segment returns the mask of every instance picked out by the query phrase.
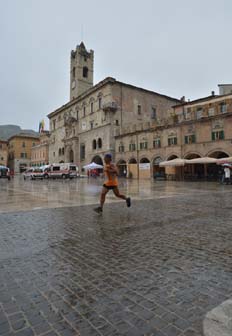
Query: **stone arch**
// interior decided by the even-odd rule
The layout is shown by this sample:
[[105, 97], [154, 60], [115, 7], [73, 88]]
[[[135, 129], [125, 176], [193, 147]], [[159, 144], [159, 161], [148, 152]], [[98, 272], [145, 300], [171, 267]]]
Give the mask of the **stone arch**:
[[201, 154], [194, 152], [189, 152], [185, 154], [184, 159], [190, 159], [201, 158]]
[[140, 159], [140, 163], [150, 163], [150, 161], [147, 157], [143, 157]]
[[[186, 164], [184, 167], [184, 178], [188, 180], [189, 179], [200, 179], [204, 178], [205, 170], [205, 169], [203, 164]], [[197, 158], [201, 158], [201, 154], [196, 152], [189, 152], [185, 154], [184, 159], [190, 160], [193, 159]]]
[[179, 158], [178, 155], [174, 154], [172, 154], [168, 156], [167, 161], [168, 161]]
[[117, 163], [117, 167], [119, 172], [119, 176], [122, 177], [126, 177], [127, 175], [127, 164], [125, 160], [124, 159], [120, 159]]
[[137, 160], [133, 157], [128, 160], [128, 164], [137, 164]]
[[93, 162], [100, 165], [103, 165], [103, 161], [101, 157], [102, 156], [97, 155], [93, 157], [91, 162]]
[[157, 155], [153, 158], [152, 163], [152, 169], [153, 177], [156, 178], [165, 177], [165, 169], [164, 167], [160, 167], [159, 164], [159, 163], [163, 161], [162, 157], [158, 155]]
[[213, 150], [208, 153], [207, 156], [214, 158], [221, 159], [219, 158], [229, 157], [230, 155], [226, 152], [225, 151], [220, 149], [215, 149], [217, 150]]

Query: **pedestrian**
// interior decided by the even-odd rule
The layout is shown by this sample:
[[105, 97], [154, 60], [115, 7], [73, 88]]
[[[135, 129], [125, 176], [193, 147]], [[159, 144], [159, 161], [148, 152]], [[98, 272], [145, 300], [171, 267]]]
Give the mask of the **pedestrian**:
[[230, 183], [230, 179], [231, 175], [230, 168], [226, 166], [224, 170], [225, 176], [225, 181], [227, 185]]
[[104, 171], [106, 179], [103, 185], [103, 186], [100, 198], [100, 206], [94, 209], [94, 211], [98, 213], [102, 213], [106, 195], [111, 189], [113, 191], [115, 196], [122, 199], [126, 201], [127, 208], [131, 206], [131, 198], [121, 194], [118, 188], [118, 180], [117, 178], [118, 174], [118, 170], [114, 164], [112, 162], [112, 158], [111, 154], [106, 154], [104, 158], [105, 165], [104, 167]]

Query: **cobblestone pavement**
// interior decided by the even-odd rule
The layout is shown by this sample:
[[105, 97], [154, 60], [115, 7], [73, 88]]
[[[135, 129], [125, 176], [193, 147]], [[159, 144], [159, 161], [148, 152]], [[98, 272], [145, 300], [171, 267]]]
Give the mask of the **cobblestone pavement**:
[[92, 210], [94, 205], [37, 210], [25, 212], [0, 213], [0, 335], [9, 336], [28, 336], [32, 335], [61, 336], [82, 335], [80, 336], [112, 335], [197, 336], [202, 335], [202, 322], [206, 313], [219, 304], [232, 296], [232, 223], [231, 186], [219, 186], [200, 192], [194, 192], [172, 197], [134, 201], [130, 210], [122, 203], [107, 204], [103, 215], [96, 215]]

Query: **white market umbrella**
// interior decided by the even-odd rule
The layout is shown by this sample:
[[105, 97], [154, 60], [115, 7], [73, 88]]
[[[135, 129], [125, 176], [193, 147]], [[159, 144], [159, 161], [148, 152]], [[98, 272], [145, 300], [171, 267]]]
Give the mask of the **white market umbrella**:
[[188, 161], [189, 164], [204, 164], [217, 163], [218, 160], [214, 158], [208, 157], [203, 157], [201, 158], [197, 158], [189, 160]]
[[97, 169], [101, 169], [104, 167], [101, 165], [97, 164], [93, 162], [89, 164], [84, 166], [83, 168], [89, 170]]
[[217, 159], [217, 164], [232, 163], [232, 157], [224, 157], [226, 158]]
[[161, 162], [159, 165], [160, 167], [164, 167], [171, 166], [169, 167], [179, 166], [183, 166], [187, 163], [188, 163], [189, 160], [177, 158], [175, 159]]

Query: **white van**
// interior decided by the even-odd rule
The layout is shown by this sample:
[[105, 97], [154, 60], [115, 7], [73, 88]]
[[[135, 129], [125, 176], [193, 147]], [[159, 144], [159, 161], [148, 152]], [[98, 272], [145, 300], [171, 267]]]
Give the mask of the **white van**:
[[23, 174], [24, 180], [28, 179], [27, 178], [32, 180], [39, 179], [43, 179], [44, 175], [44, 174], [43, 170], [39, 167], [30, 167], [32, 168], [28, 168]]
[[59, 178], [64, 178], [62, 179], [71, 178], [77, 177], [78, 169], [78, 168], [75, 164], [69, 163], [63, 163], [55, 164], [55, 163], [48, 166], [48, 167], [44, 169], [44, 178], [54, 178], [52, 179]]

